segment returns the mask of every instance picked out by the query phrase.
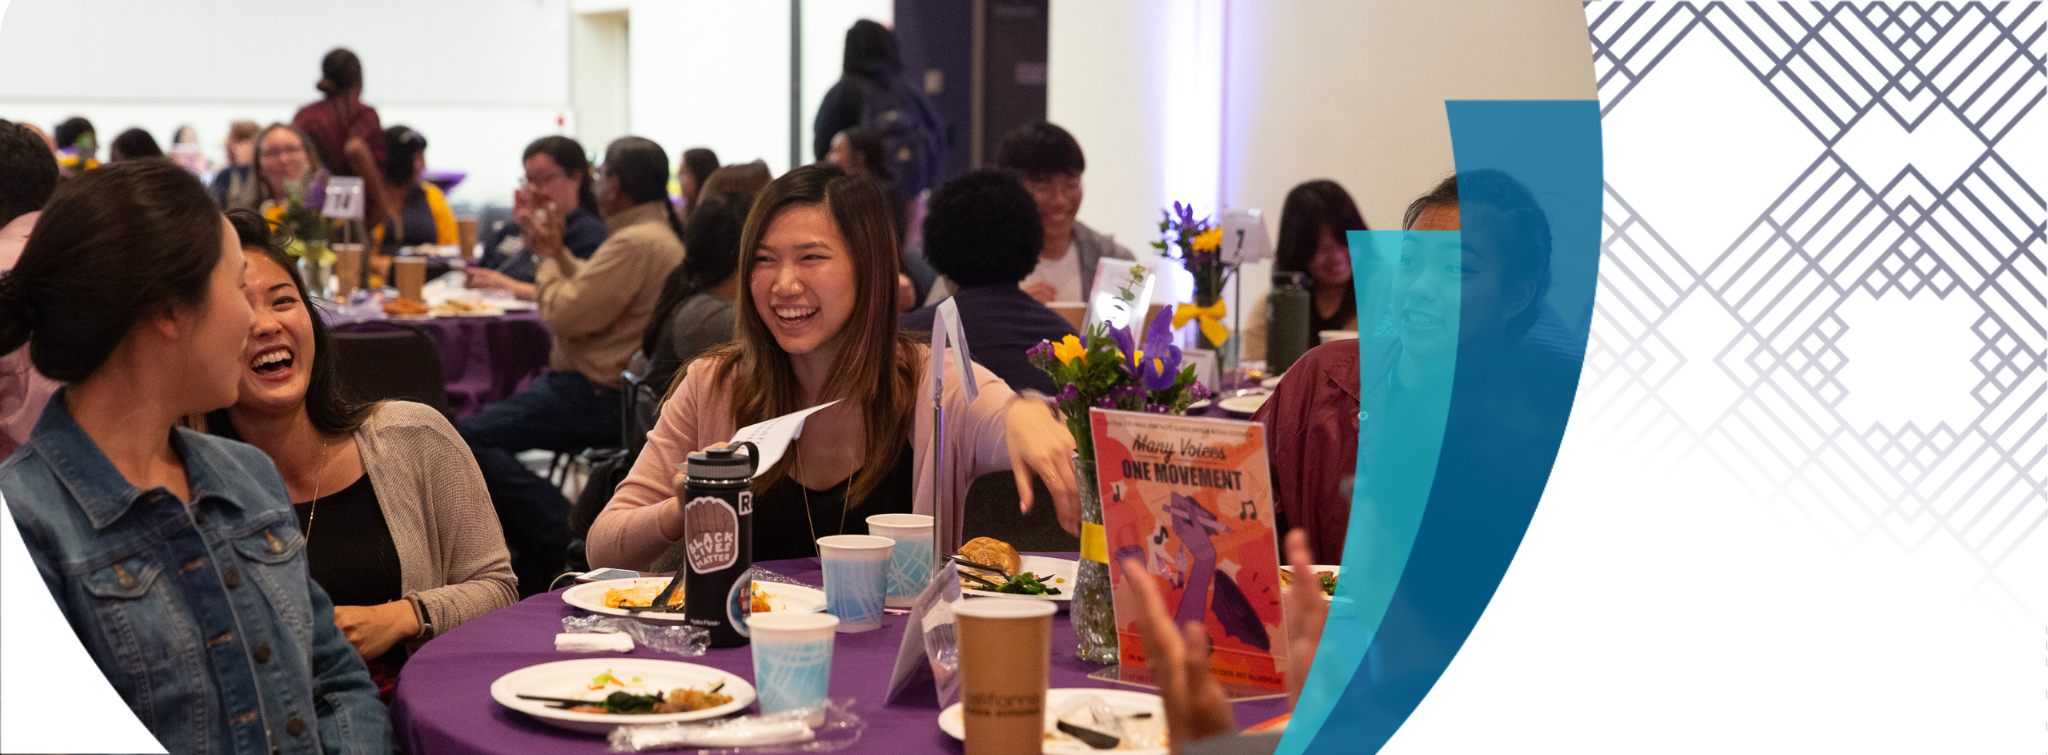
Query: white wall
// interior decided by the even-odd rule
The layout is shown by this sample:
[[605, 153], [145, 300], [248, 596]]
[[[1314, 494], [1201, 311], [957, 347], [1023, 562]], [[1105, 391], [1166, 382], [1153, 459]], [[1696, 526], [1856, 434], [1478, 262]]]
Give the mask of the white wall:
[[93, 120], [103, 144], [128, 127], [142, 126], [166, 146], [177, 125], [193, 124], [217, 161], [229, 120], [287, 121], [300, 105], [318, 99], [319, 59], [334, 46], [348, 46], [364, 59], [365, 101], [377, 107], [384, 123], [411, 125], [429, 138], [429, 167], [467, 171], [470, 177], [450, 199], [478, 203], [507, 196], [520, 172], [518, 154], [525, 144], [567, 120], [567, 17], [563, 0], [362, 0], [350, 3], [287, 3], [250, 0], [12, 0], [0, 18], [0, 116], [49, 126], [77, 114]]
[[[1105, 3], [1088, 0], [1052, 0], [1048, 117], [1077, 135], [1089, 159], [1081, 220], [1137, 250], [1155, 238], [1160, 208], [1176, 200], [1264, 210], [1275, 234], [1285, 192], [1305, 179], [1328, 178], [1346, 185], [1374, 229], [1398, 228], [1402, 207], [1454, 168], [1444, 99], [1592, 99], [1595, 95], [1582, 5], [1575, 0], [1432, 0], [1289, 0], [1139, 0]], [[1246, 303], [1265, 291], [1270, 265], [1243, 270]], [[1220, 90], [1220, 103], [1189, 87], [1213, 86]], [[1205, 68], [1220, 59], [1221, 72], [1212, 85]], [[1225, 20], [1220, 41], [1209, 29], [1217, 16]]]

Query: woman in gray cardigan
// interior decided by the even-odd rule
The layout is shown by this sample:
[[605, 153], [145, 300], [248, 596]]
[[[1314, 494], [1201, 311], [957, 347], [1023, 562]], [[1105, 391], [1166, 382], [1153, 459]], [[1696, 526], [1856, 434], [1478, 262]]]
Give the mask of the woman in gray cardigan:
[[306, 536], [310, 574], [335, 600], [335, 621], [386, 690], [409, 651], [438, 633], [516, 601], [516, 582], [502, 534], [482, 478], [467, 447], [445, 417], [425, 405], [399, 401], [360, 405], [341, 397], [324, 325], [307, 300], [296, 269], [271, 240], [266, 222], [251, 213], [230, 212], [248, 263], [244, 290], [255, 312], [244, 355], [248, 361], [236, 404], [206, 417], [209, 431], [255, 444], [278, 465]]

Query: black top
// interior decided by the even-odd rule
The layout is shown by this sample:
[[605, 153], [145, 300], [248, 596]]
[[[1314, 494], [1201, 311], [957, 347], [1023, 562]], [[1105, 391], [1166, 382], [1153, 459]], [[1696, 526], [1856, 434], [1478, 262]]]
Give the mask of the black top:
[[[822, 491], [806, 489], [788, 475], [778, 480], [756, 498], [753, 519], [753, 561], [762, 561], [813, 557], [818, 555], [814, 537], [847, 534], [868, 534], [866, 517], [878, 514], [912, 512], [913, 452], [911, 444], [906, 441], [899, 452], [894, 468], [864, 501], [850, 508], [845, 507], [845, 498], [850, 478]], [[810, 510], [808, 518], [804, 510], [807, 502]]]
[[[1057, 342], [1069, 335], [1079, 335], [1069, 321], [1032, 298], [1013, 283], [962, 288], [953, 295], [959, 309], [968, 350], [974, 361], [1000, 377], [1014, 390], [1035, 389], [1050, 396], [1058, 391], [1051, 377], [1030, 363], [1026, 352], [1043, 341]], [[907, 331], [930, 331], [935, 321], [936, 305], [911, 311], [900, 317], [900, 328]]]
[[418, 181], [405, 188], [401, 205], [400, 222], [395, 232], [387, 220], [382, 248], [384, 253], [393, 255], [399, 247], [438, 244], [438, 231], [429, 201], [423, 188]]
[[[301, 530], [307, 533], [306, 554], [310, 575], [327, 593], [335, 606], [375, 606], [404, 598], [401, 566], [393, 539], [369, 476], [365, 474], [347, 487], [310, 503], [293, 503]], [[402, 643], [372, 662], [400, 663], [405, 653]]]

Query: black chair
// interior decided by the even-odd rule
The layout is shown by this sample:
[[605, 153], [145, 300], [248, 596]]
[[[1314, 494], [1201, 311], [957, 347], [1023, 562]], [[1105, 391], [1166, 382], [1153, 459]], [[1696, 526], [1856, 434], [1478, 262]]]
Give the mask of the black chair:
[[620, 448], [588, 449], [579, 457], [588, 466], [589, 474], [570, 511], [569, 524], [572, 538], [568, 553], [568, 562], [572, 571], [587, 571], [589, 567], [586, 549], [588, 531], [636, 462], [647, 435], [658, 417], [662, 399], [662, 392], [632, 372], [624, 372], [625, 383], [622, 400], [622, 435]]
[[373, 321], [339, 326], [329, 336], [338, 362], [340, 383], [355, 399], [367, 401], [401, 399], [426, 404], [447, 416], [449, 412], [447, 392], [439, 347], [425, 331], [409, 324], [383, 321]]
[[1050, 493], [1041, 482], [1033, 481], [1034, 506], [1030, 514], [1022, 514], [1013, 472], [1004, 471], [983, 475], [974, 480], [966, 495], [963, 529], [963, 541], [986, 535], [1007, 542], [1020, 552], [1076, 552], [1079, 548], [1078, 538], [1060, 527]]

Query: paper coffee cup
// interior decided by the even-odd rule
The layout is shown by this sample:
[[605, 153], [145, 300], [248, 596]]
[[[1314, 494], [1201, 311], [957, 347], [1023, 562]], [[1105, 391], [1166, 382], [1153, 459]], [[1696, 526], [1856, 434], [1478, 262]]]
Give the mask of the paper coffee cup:
[[952, 609], [957, 621], [966, 755], [1037, 755], [1043, 749], [1045, 699], [1048, 686], [1052, 619], [1057, 607], [1050, 601], [997, 598], [974, 598], [955, 603]]
[[457, 221], [460, 256], [465, 259], [474, 259], [477, 253], [479, 220], [477, 216], [469, 215], [458, 215]]
[[894, 542], [887, 582], [885, 604], [889, 607], [911, 607], [930, 581], [934, 566], [933, 551], [934, 520], [931, 516], [911, 514], [878, 514], [866, 519], [870, 535], [888, 538]]
[[338, 283], [333, 295], [336, 301], [344, 301], [362, 284], [363, 261], [364, 249], [362, 244], [347, 243], [333, 245], [332, 249], [336, 255], [335, 272]]
[[395, 259], [393, 265], [393, 277], [401, 297], [417, 301], [423, 301], [422, 290], [424, 283], [426, 264], [426, 258], [418, 256], [402, 256]]
[[843, 633], [862, 632], [880, 628], [886, 599], [887, 578], [895, 542], [887, 538], [869, 535], [837, 535], [818, 538], [817, 543], [823, 569], [828, 612], [839, 618], [838, 631]]
[[815, 706], [828, 697], [833, 645], [840, 619], [826, 613], [778, 611], [751, 615], [747, 620], [750, 635], [756, 686], [762, 713], [767, 714]]

